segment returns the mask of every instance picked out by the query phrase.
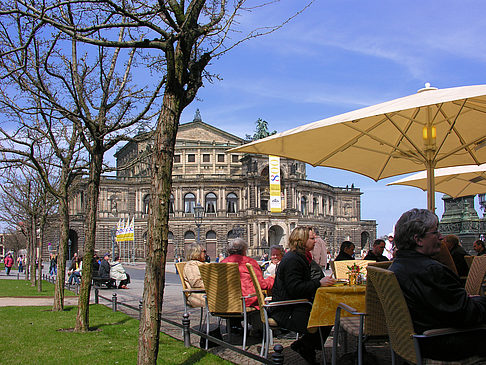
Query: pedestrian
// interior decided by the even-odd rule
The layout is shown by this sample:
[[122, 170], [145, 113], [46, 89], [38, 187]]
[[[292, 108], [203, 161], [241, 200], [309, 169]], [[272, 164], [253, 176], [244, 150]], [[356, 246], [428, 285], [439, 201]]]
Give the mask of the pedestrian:
[[13, 258], [11, 253], [8, 253], [5, 258], [4, 260], [5, 270], [7, 275], [10, 275], [10, 272], [14, 262]]
[[55, 254], [51, 253], [50, 256], [49, 276], [57, 276], [57, 257]]
[[22, 273], [23, 271], [23, 265], [24, 261], [23, 259], [23, 255], [21, 255], [17, 258], [18, 268], [19, 273]]

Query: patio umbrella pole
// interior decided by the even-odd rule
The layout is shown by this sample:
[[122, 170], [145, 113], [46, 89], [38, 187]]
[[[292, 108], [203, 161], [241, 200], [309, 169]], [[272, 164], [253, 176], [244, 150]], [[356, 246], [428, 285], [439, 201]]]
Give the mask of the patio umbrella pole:
[[434, 173], [435, 165], [436, 164], [431, 161], [427, 161], [426, 165], [427, 169], [427, 206], [430, 211], [435, 212], [435, 175]]

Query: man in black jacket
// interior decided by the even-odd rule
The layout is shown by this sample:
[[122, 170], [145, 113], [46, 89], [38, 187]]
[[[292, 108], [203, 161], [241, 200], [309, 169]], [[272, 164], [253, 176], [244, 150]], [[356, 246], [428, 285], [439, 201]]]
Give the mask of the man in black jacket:
[[[395, 242], [398, 250], [390, 270], [394, 272], [402, 290], [410, 312], [415, 331], [420, 334], [427, 330], [438, 328], [451, 327], [469, 328], [486, 323], [486, 297], [474, 296], [469, 296], [462, 286], [458, 276], [446, 266], [430, 257], [440, 251], [442, 237], [438, 229], [438, 217], [430, 211], [425, 209], [412, 209], [402, 215], [395, 226]], [[439, 360], [457, 361], [475, 355], [486, 356], [486, 347], [484, 343], [485, 330], [477, 330], [473, 332], [457, 333], [451, 336], [440, 336], [421, 340], [421, 350], [424, 357]]]
[[383, 254], [385, 247], [385, 241], [382, 239], [378, 239], [374, 241], [373, 245], [373, 249], [369, 251], [367, 255], [364, 258], [364, 260], [370, 260], [378, 262], [389, 261], [387, 257], [383, 255]]
[[[103, 259], [100, 264], [99, 271], [99, 275], [101, 278], [108, 279], [110, 278], [110, 271], [111, 267], [108, 261], [109, 261], [111, 255], [108, 253], [106, 253], [103, 258]], [[114, 279], [110, 279], [106, 284], [108, 288], [116, 287], [116, 283]]]

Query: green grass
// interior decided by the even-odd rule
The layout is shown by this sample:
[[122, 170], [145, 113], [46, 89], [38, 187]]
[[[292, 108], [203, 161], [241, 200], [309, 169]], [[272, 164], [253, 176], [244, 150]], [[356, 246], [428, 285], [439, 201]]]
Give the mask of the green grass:
[[[74, 326], [77, 309], [68, 305], [63, 312], [53, 312], [47, 307], [6, 307], [0, 308], [0, 322], [2, 326], [0, 333], [0, 359], [4, 360], [9, 364], [112, 364], [136, 364], [138, 340], [138, 321], [120, 312], [113, 312], [105, 306], [92, 304], [90, 308], [90, 325], [93, 330], [86, 333], [75, 333], [69, 330]], [[158, 360], [158, 364], [232, 364], [195, 347], [185, 348], [182, 342], [161, 333]]]
[[[42, 281], [42, 291], [38, 292], [36, 287], [32, 287], [30, 281], [24, 280], [6, 279], [2, 279], [0, 282], [0, 297], [12, 297], [45, 296], [54, 296], [54, 284], [46, 281]], [[68, 290], [64, 290], [65, 296], [74, 296], [75, 294]]]

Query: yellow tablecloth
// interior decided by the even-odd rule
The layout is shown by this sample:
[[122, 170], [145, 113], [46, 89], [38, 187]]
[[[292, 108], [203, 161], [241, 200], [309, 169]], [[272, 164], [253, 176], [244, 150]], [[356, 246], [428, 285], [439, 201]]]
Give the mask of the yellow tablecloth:
[[[345, 285], [341, 285], [339, 286], [321, 287], [317, 290], [312, 309], [308, 323], [308, 328], [333, 325], [334, 323], [336, 310], [339, 303], [344, 303], [354, 308], [359, 311], [365, 311], [365, 295], [366, 285], [360, 285], [353, 286]], [[350, 316], [346, 311], [342, 311], [341, 316]]]

